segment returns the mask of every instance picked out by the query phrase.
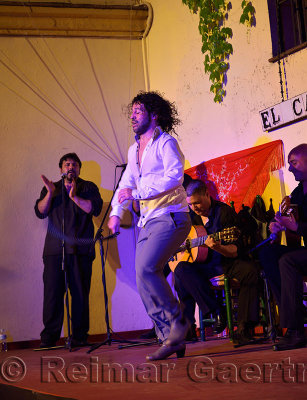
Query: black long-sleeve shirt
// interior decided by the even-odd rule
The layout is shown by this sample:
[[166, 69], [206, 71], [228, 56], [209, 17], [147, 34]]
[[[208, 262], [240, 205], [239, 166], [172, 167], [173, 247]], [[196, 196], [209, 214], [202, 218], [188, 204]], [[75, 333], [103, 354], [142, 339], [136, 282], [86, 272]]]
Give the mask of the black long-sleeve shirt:
[[[100, 195], [98, 188], [93, 182], [88, 181], [78, 178], [76, 182], [76, 195], [84, 199], [92, 201], [92, 209], [90, 213], [86, 213], [69, 198], [66, 188], [64, 188], [64, 200], [65, 218], [64, 222], [65, 230], [65, 254], [82, 254], [94, 258], [95, 254], [94, 246], [89, 242], [94, 236], [94, 226], [92, 220], [92, 216], [98, 216], [101, 211], [103, 202]], [[55, 187], [55, 191], [52, 198], [49, 212], [46, 214], [39, 213], [38, 204], [47, 194], [47, 190], [44, 186], [38, 199], [36, 201], [34, 209], [37, 217], [41, 219], [48, 217], [48, 228], [45, 241], [43, 256], [52, 255], [57, 255], [62, 254], [62, 219], [63, 221], [62, 180], [54, 183]]]
[[[236, 213], [234, 209], [225, 203], [216, 200], [211, 197], [211, 205], [208, 217], [208, 222], [204, 226], [207, 232], [207, 234], [211, 234], [219, 232], [226, 228], [234, 227], [238, 227], [238, 218]], [[208, 254], [206, 261], [207, 263], [211, 263], [214, 265], [226, 265], [234, 260], [234, 258], [228, 258], [224, 256], [216, 251], [209, 249]], [[237, 246], [238, 257], [243, 255], [243, 244], [240, 238], [230, 243]], [[203, 225], [201, 217], [193, 213], [191, 217], [193, 225]], [[223, 240], [221, 244], [231, 244], [229, 243], [223, 243]]]
[[304, 194], [302, 181], [292, 192], [291, 195], [291, 203], [293, 204], [297, 204], [298, 206], [298, 226], [297, 233], [302, 236], [303, 236], [304, 242], [306, 247], [307, 245], [307, 194]]

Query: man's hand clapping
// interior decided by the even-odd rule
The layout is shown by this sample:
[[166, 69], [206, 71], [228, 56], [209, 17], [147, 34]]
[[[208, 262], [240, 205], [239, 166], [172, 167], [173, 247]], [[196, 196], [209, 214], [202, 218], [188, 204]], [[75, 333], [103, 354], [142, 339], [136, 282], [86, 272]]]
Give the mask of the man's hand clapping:
[[50, 194], [53, 194], [55, 190], [55, 186], [53, 182], [47, 179], [49, 178], [45, 177], [47, 176], [41, 175], [41, 177], [47, 190]]

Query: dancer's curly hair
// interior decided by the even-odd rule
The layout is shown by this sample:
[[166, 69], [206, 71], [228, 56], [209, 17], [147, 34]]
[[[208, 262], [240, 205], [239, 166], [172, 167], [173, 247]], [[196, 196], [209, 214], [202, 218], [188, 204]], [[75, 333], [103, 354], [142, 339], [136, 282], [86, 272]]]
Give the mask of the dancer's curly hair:
[[164, 132], [172, 133], [171, 132], [175, 133], [175, 127], [181, 124], [175, 103], [173, 103], [163, 98], [161, 94], [157, 91], [149, 91], [151, 92], [140, 91], [133, 99], [128, 106], [128, 111], [131, 115], [133, 104], [143, 104], [146, 110], [149, 114], [153, 113], [157, 115], [157, 122]]

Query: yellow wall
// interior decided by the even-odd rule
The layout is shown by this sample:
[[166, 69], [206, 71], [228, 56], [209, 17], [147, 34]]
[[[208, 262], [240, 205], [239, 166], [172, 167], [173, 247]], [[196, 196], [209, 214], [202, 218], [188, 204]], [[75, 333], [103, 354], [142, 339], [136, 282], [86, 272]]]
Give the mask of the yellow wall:
[[[109, 200], [113, 186], [114, 166], [126, 160], [127, 149], [133, 138], [122, 108], [138, 90], [144, 88], [144, 74], [141, 42], [118, 40], [87, 39], [86, 43], [97, 75], [96, 80], [83, 39], [42, 39], [0, 38], [0, 59], [8, 65], [0, 64], [1, 182], [1, 237], [0, 288], [1, 292], [0, 313], [1, 327], [7, 329], [11, 341], [37, 339], [42, 328], [42, 262], [41, 257], [46, 224], [34, 216], [33, 205], [42, 187], [41, 172], [53, 179], [58, 179], [57, 163], [61, 155], [69, 151], [76, 151], [84, 163], [81, 176], [92, 180], [98, 185], [105, 200]], [[178, 130], [180, 144], [189, 165], [276, 139], [283, 139], [286, 154], [296, 145], [306, 141], [307, 120], [269, 133], [262, 133], [259, 111], [281, 101], [278, 66], [267, 61], [272, 56], [268, 14], [266, 0], [252, 0], [256, 10], [256, 27], [249, 30], [239, 22], [241, 0], [233, 0], [229, 21], [234, 33], [232, 41], [234, 53], [230, 58], [230, 69], [228, 73], [227, 96], [222, 104], [214, 104], [208, 76], [204, 74], [197, 14], [193, 15], [180, 0], [152, 0], [154, 15], [153, 25], [146, 40], [150, 88], [159, 90], [176, 103], [183, 123]], [[106, 264], [110, 305], [111, 323], [114, 331], [141, 329], [151, 326], [135, 288], [133, 262], [134, 228], [128, 228], [111, 244]], [[287, 57], [285, 61], [289, 98], [307, 90], [306, 49]], [[91, 297], [91, 333], [105, 332], [100, 260], [95, 259]], [[81, 134], [40, 99], [19, 78], [26, 78], [38, 87], [64, 113], [100, 147], [87, 146], [88, 139], [81, 139]], [[97, 123], [99, 133], [106, 137], [116, 155], [107, 160], [102, 154], [105, 144], [72, 103], [35, 52], [33, 47], [37, 50], [65, 89], [69, 92], [88, 119]], [[277, 175], [264, 197], [275, 196], [275, 209], [279, 189]], [[284, 175], [287, 193], [297, 185], [292, 176], [285, 168]], [[127, 243], [133, 256], [127, 257]], [[104, 105], [104, 99], [108, 107], [110, 121]], [[120, 140], [117, 144], [113, 131]], [[94, 221], [99, 224], [101, 217]]]

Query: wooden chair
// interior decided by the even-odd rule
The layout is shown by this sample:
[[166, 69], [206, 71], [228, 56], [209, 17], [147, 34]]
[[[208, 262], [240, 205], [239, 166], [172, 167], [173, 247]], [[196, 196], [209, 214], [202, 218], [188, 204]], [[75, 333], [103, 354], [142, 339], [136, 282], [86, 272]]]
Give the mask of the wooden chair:
[[[223, 274], [219, 276], [212, 279], [211, 282], [216, 282], [216, 284], [212, 284], [212, 290], [223, 291], [223, 298], [225, 305], [226, 309], [227, 325], [229, 333], [229, 337], [232, 338], [234, 330], [233, 315], [233, 308], [234, 302], [237, 297], [234, 293], [234, 290], [238, 290], [240, 287], [239, 282], [235, 279], [231, 279]], [[202, 312], [199, 308], [200, 337], [202, 339], [200, 340], [205, 341], [205, 321]], [[207, 320], [207, 322], [215, 322], [213, 321]]]
[[[217, 283], [211, 286], [213, 290], [219, 290], [223, 291], [223, 298], [226, 309], [227, 325], [230, 340], [233, 336], [235, 323], [234, 314], [235, 307], [238, 301], [238, 297], [236, 292], [240, 289], [240, 283], [235, 279], [231, 279], [223, 274], [210, 280]], [[268, 330], [268, 335], [274, 343], [277, 335], [272, 310], [272, 296], [263, 270], [260, 275], [263, 281], [264, 286], [263, 289], [263, 294], [260, 296], [264, 305], [265, 313], [265, 323]], [[205, 342], [205, 322], [201, 310], [199, 310], [200, 336], [201, 340]], [[307, 301], [307, 286], [304, 299]], [[307, 283], [307, 276], [305, 279]]]

